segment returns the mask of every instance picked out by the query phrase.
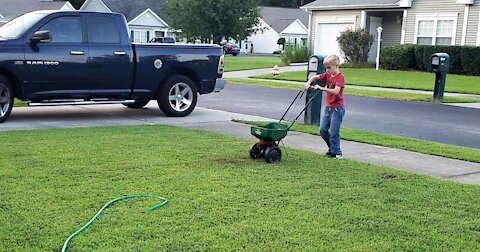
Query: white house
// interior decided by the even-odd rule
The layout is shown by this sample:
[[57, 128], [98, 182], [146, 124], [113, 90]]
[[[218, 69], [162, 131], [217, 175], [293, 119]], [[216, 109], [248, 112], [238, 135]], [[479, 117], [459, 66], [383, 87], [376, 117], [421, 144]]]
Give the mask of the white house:
[[0, 26], [4, 24], [14, 18], [23, 14], [34, 11], [41, 10], [76, 10], [68, 1], [56, 0], [41, 0], [43, 1], [35, 0], [14, 0], [16, 1], [8, 0], [0, 0]]
[[79, 10], [102, 12], [116, 12], [124, 14], [126, 18], [130, 32], [131, 37], [133, 42], [142, 43], [148, 42], [151, 38], [158, 37], [175, 36], [174, 32], [170, 30], [170, 26], [168, 24], [169, 19], [163, 11], [162, 8], [166, 1], [167, 0], [157, 0], [155, 1], [141, 0], [86, 0]]
[[[344, 29], [365, 29], [377, 39], [377, 30], [380, 25], [383, 29], [382, 34], [381, 47], [399, 44], [446, 45], [462, 45], [480, 46], [480, 1], [469, 0], [340, 0], [317, 0], [300, 8], [311, 12], [309, 31], [310, 46], [315, 54], [321, 54], [340, 53], [336, 38]], [[377, 40], [370, 50], [369, 60], [372, 61], [376, 58]]]
[[306, 11], [296, 8], [263, 7], [261, 7], [261, 15], [260, 22], [258, 26], [261, 30], [250, 36], [247, 39], [240, 42], [241, 52], [267, 53], [271, 53], [282, 48], [277, 44], [280, 38], [284, 38], [287, 43], [306, 45], [308, 34], [307, 24], [308, 26], [309, 15]]

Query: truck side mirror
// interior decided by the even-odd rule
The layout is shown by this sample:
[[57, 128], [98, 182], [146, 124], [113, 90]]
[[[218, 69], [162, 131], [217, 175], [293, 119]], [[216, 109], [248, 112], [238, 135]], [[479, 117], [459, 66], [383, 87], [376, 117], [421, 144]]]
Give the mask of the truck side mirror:
[[31, 45], [32, 44], [43, 43], [47, 43], [52, 42], [52, 38], [50, 32], [47, 30], [43, 31], [39, 31], [35, 32], [34, 36], [30, 38]]

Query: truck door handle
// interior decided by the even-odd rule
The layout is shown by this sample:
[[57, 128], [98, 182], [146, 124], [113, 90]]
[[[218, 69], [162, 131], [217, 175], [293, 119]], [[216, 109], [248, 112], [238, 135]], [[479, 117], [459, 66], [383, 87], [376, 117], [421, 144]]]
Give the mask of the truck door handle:
[[115, 55], [127, 55], [127, 53], [123, 51], [116, 51], [112, 53]]
[[85, 55], [85, 52], [83, 51], [71, 51], [70, 54], [73, 55]]

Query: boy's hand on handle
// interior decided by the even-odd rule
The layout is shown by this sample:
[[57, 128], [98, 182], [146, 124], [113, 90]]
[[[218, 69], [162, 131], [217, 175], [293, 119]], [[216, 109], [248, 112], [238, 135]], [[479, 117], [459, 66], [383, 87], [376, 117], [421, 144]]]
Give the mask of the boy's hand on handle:
[[310, 84], [308, 83], [307, 82], [304, 86], [304, 90], [308, 90], [310, 88]]
[[314, 85], [313, 89], [314, 88], [316, 90], [325, 90], [320, 86], [318, 85]]

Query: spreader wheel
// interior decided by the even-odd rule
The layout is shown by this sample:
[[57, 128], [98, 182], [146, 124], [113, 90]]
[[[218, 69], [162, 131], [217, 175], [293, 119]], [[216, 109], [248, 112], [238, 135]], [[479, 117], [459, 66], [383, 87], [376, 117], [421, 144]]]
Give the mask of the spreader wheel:
[[280, 148], [276, 145], [271, 145], [267, 147], [265, 151], [265, 158], [266, 162], [271, 163], [277, 162], [281, 160], [281, 152]]
[[265, 153], [265, 149], [264, 146], [258, 143], [255, 143], [250, 150], [250, 157], [254, 159], [257, 158], [263, 157]]

